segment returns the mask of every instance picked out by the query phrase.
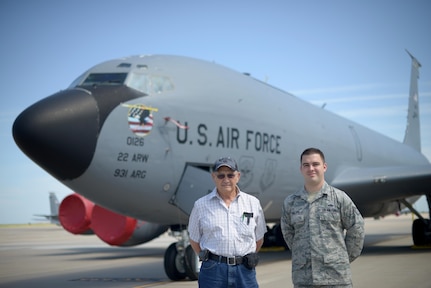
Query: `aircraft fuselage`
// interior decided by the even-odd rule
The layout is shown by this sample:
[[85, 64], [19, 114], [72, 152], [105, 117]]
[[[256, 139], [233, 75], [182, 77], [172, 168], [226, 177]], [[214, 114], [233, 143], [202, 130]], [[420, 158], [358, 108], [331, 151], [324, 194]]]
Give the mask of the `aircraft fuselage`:
[[[215, 64], [184, 57], [157, 56], [137, 56], [109, 61], [93, 67], [78, 78], [67, 90], [61, 91], [31, 106], [19, 116], [14, 125], [14, 136], [21, 149], [38, 164], [71, 189], [100, 205], [119, 213], [142, 220], [164, 224], [187, 224], [190, 204], [213, 188], [209, 175], [211, 165], [219, 157], [228, 155], [237, 159], [241, 172], [240, 189], [259, 197], [268, 222], [279, 221], [282, 203], [286, 196], [300, 188], [304, 180], [299, 172], [299, 155], [306, 148], [315, 146], [325, 152], [328, 165], [326, 180], [330, 183], [346, 168], [353, 169], [406, 166], [420, 166], [431, 171], [429, 161], [421, 154], [412, 148], [321, 108], [302, 101], [294, 96], [248, 76]], [[377, 173], [374, 177], [366, 175], [370, 181], [362, 186], [363, 190], [346, 190], [365, 217], [396, 212], [396, 205], [382, 209], [383, 202], [391, 200], [389, 195], [374, 203], [367, 194], [367, 190], [386, 190], [384, 185], [376, 186], [381, 175]], [[408, 195], [403, 190], [394, 196], [394, 201], [401, 194]]]

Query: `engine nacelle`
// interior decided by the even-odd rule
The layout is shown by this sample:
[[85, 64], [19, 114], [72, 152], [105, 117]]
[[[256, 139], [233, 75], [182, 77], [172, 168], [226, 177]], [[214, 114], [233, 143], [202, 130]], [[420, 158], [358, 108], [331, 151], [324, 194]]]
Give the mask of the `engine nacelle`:
[[81, 195], [75, 193], [66, 197], [61, 203], [59, 209], [59, 219], [61, 224], [65, 230], [73, 234], [95, 234], [103, 241], [110, 245], [117, 246], [132, 246], [145, 243], [157, 237], [166, 231], [170, 227], [158, 224], [142, 221], [116, 213], [93, 203]]
[[92, 215], [92, 222], [91, 226], [96, 235], [107, 244], [115, 246], [132, 246], [141, 244], [149, 241], [157, 237], [163, 233], [168, 229], [168, 226], [142, 221], [116, 213], [95, 204]]
[[94, 205], [93, 203], [82, 196], [78, 194], [74, 193], [64, 198], [59, 207], [59, 220], [63, 228], [67, 231], [73, 234], [94, 234], [90, 227], [91, 223], [91, 217]]

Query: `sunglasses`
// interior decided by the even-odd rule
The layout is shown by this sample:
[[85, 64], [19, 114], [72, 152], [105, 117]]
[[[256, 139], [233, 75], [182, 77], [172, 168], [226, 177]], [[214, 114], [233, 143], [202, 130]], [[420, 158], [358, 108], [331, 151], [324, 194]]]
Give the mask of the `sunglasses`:
[[231, 173], [229, 174], [217, 174], [216, 178], [217, 177], [219, 179], [224, 179], [226, 177], [230, 179], [234, 178], [235, 176], [235, 174]]

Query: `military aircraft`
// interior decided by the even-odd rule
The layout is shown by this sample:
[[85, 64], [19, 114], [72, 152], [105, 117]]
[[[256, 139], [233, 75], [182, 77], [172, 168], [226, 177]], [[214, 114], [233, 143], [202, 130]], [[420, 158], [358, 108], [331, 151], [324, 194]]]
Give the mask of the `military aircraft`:
[[413, 224], [413, 240], [416, 245], [430, 243], [430, 219], [425, 219], [410, 205], [422, 195], [431, 200], [431, 164], [421, 153], [418, 89], [417, 85], [420, 63], [411, 54], [412, 64], [407, 126], [403, 143], [398, 142], [256, 79], [245, 73], [240, 73], [217, 64], [186, 57], [167, 55], [144, 55], [116, 59], [99, 64], [86, 71], [67, 88], [39, 101], [26, 109], [17, 117], [13, 125], [13, 136], [20, 149], [38, 165], [76, 193], [69, 196], [61, 203], [59, 216], [62, 226], [76, 234], [95, 233], [110, 245], [126, 246], [139, 244], [158, 236], [168, 229], [179, 240], [167, 248], [164, 258], [165, 272], [171, 280], [197, 279], [197, 258], [190, 249], [187, 231], [188, 218], [195, 200], [211, 191], [214, 186], [210, 174], [214, 161], [222, 156], [231, 156], [237, 159], [241, 173], [240, 188], [260, 199], [268, 223], [275, 223], [266, 235], [267, 244], [283, 242], [278, 224], [283, 200], [304, 184], [299, 172], [299, 155], [306, 148], [315, 146], [323, 150], [328, 161], [327, 182], [349, 193], [364, 217], [376, 217], [394, 213], [407, 206], [420, 217]]
[[43, 217], [46, 219], [44, 220], [48, 220], [53, 224], [60, 225], [60, 223], [58, 215], [60, 203], [55, 193], [53, 192], [49, 192], [50, 214], [49, 215], [45, 214], [36, 214], [33, 216], [39, 217]]

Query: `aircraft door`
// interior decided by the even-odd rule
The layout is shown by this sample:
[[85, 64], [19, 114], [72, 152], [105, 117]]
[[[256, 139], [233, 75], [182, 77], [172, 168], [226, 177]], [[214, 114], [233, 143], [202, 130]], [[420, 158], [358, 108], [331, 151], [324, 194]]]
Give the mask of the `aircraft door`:
[[202, 169], [191, 165], [187, 165], [177, 190], [172, 199], [171, 203], [179, 208], [188, 215], [190, 215], [192, 209], [195, 201], [201, 197], [211, 192], [215, 186], [214, 182], [212, 180], [209, 170]]

